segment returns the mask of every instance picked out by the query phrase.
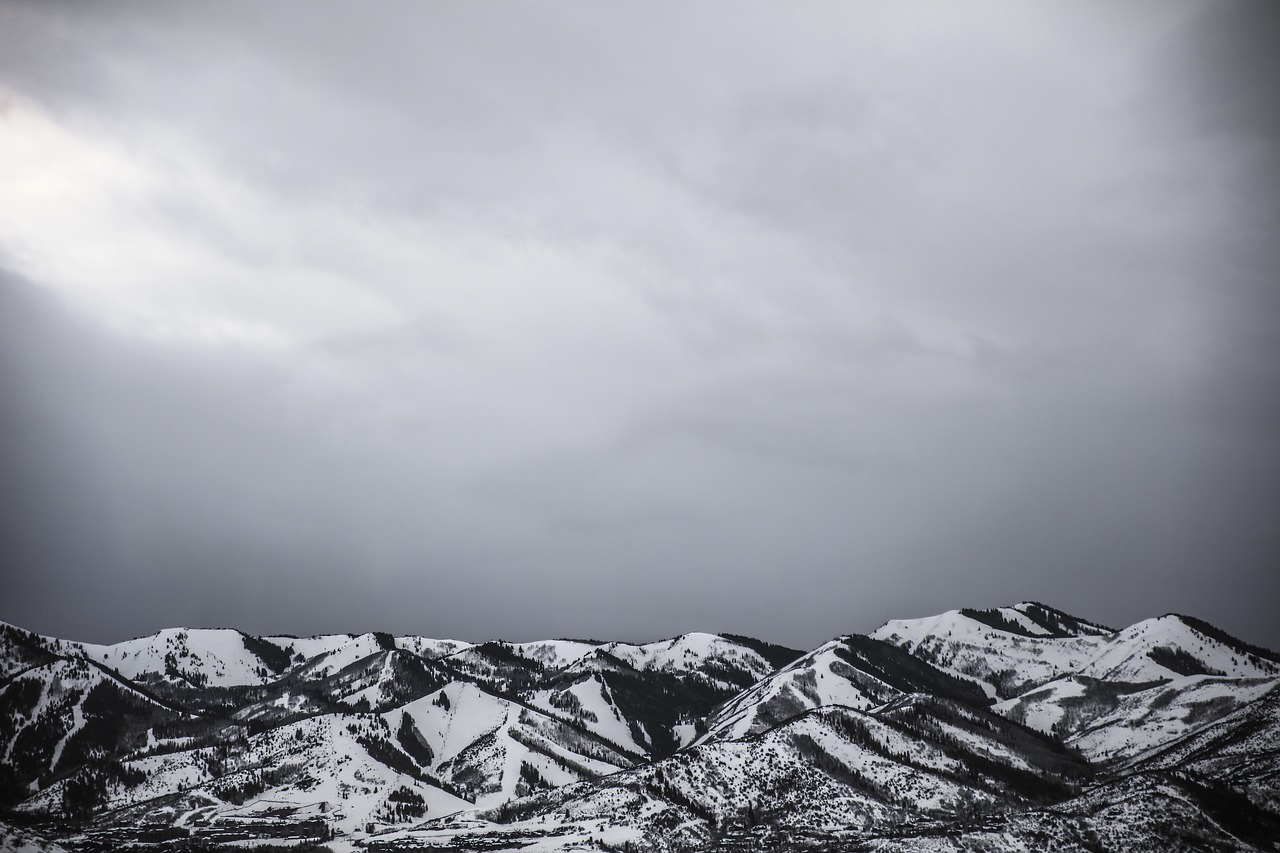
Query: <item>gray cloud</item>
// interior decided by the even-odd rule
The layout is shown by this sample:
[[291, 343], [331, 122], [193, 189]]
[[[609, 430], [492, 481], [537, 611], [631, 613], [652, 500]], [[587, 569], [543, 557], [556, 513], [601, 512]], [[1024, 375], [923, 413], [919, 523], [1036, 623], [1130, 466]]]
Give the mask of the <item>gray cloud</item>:
[[0, 174], [3, 409], [5, 611], [0, 617], [69, 637], [114, 638], [172, 624], [231, 624], [257, 631], [389, 630], [471, 638], [565, 634], [648, 638], [693, 629], [737, 631], [804, 646], [896, 616], [1035, 598], [1115, 624], [1178, 609], [1279, 647], [1272, 613], [1280, 499], [1277, 398], [1275, 112], [1255, 73], [1273, 59], [1258, 35], [1275, 20], [1235, 4], [1104, 7], [988, 5], [959, 17], [917, 5], [651, 8], [392, 6], [356, 13], [312, 4], [147, 10], [12, 4], [0, 10], [0, 74], [12, 167]]

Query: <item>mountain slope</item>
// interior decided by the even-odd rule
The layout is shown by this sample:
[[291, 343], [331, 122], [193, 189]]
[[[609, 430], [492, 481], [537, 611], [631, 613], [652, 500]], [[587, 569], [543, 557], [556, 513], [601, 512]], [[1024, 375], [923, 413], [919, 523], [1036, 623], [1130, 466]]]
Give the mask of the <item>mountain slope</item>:
[[577, 640], [469, 643], [373, 633], [301, 638], [179, 628], [109, 646], [75, 643], [0, 624], [0, 818], [78, 852], [175, 843], [213, 851], [285, 838], [344, 851], [468, 847], [472, 849], [770, 849], [1261, 849], [1280, 822], [1280, 658], [1190, 617], [1169, 615], [1116, 631], [1033, 602], [986, 610], [960, 609], [924, 619], [894, 620], [867, 636], [845, 635], [804, 653], [737, 636], [695, 633], [647, 644]]
[[972, 685], [930, 666], [886, 643], [865, 637], [847, 636], [833, 640], [766, 677], [727, 703], [709, 719], [707, 733], [699, 741], [736, 739], [761, 732], [799, 713], [828, 705], [837, 705], [866, 710], [912, 693], [926, 693], [954, 697], [981, 705], [990, 704], [984, 694]]

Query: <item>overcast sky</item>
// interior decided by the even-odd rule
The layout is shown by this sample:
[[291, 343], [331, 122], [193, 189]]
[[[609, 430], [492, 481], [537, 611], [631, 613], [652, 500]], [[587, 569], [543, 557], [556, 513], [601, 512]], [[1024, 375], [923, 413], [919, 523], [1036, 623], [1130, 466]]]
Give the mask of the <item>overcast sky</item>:
[[896, 618], [1034, 599], [1117, 626], [1174, 610], [1200, 616], [1250, 641], [1280, 648], [1280, 123], [1275, 3], [729, 3], [85, 4], [0, 2], [0, 619], [68, 638], [109, 642], [179, 624], [296, 633], [379, 630], [467, 639], [578, 636], [645, 640], [697, 629], [742, 633], [803, 647]]

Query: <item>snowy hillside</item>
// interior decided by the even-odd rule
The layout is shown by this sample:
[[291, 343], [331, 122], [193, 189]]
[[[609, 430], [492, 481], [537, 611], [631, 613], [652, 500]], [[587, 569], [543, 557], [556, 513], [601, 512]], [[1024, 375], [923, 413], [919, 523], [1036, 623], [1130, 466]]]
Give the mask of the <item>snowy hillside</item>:
[[1280, 655], [1250, 647], [1201, 621], [1173, 614], [1143, 621], [1117, 632], [1036, 604], [1025, 603], [988, 611], [953, 611], [927, 619], [890, 621], [871, 635], [899, 646], [932, 666], [975, 681], [1001, 700], [994, 708], [1009, 718], [1060, 738], [1092, 760], [1103, 764], [1119, 762], [1192, 731], [1266, 694], [1280, 675]]
[[987, 704], [984, 694], [969, 684], [926, 665], [891, 646], [866, 637], [848, 636], [831, 641], [763, 679], [740, 694], [718, 711], [708, 722], [708, 733], [699, 741], [737, 739], [762, 732], [802, 712], [826, 706], [841, 706], [864, 710], [884, 705], [905, 695], [919, 693], [950, 696], [957, 695], [979, 705]]
[[58, 640], [0, 624], [0, 850], [55, 845], [70, 851], [148, 849], [179, 842], [192, 850], [233, 850], [247, 845], [380, 851], [442, 848], [556, 850], [1064, 849], [1274, 849], [1260, 840], [1280, 837], [1280, 658], [1190, 617], [1164, 616], [1116, 631], [1034, 602], [890, 622], [868, 636], [843, 635], [805, 654], [744, 637], [695, 633], [646, 644], [577, 640], [472, 643], [384, 634], [255, 637], [232, 629], [174, 629], [108, 646]]
[[154, 678], [205, 686], [219, 687], [262, 684], [272, 680], [277, 673], [270, 663], [250, 648], [245, 635], [238, 631], [226, 629], [213, 630], [168, 629], [153, 635], [110, 645], [79, 644], [79, 650], [84, 657], [110, 667], [127, 678], [141, 680]]

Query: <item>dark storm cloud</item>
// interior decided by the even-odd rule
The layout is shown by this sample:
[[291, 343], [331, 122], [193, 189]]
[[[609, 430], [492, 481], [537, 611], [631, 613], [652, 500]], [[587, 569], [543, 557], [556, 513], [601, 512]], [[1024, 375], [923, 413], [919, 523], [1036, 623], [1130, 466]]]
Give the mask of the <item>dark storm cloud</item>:
[[737, 631], [804, 646], [893, 617], [1034, 598], [1114, 624], [1180, 609], [1274, 647], [1280, 484], [1277, 399], [1276, 110], [1258, 77], [1275, 63], [1264, 33], [1276, 16], [1229, 4], [980, 6], [957, 15], [917, 4], [779, 7], [383, 6], [357, 14], [321, 4], [176, 7], [9, 5], [0, 10], [0, 225], [3, 416], [5, 618], [62, 636], [109, 639], [173, 624], [228, 624], [259, 631], [387, 630], [478, 638], [577, 634], [647, 638], [693, 629]]

